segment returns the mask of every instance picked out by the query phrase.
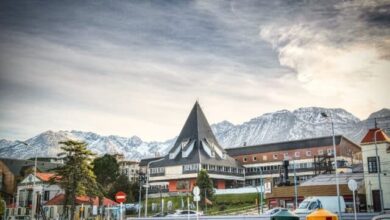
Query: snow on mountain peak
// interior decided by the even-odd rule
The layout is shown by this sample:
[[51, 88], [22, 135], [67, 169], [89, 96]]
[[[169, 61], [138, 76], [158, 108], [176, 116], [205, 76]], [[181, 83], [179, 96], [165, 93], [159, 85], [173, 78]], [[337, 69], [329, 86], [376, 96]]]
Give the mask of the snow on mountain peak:
[[[220, 144], [224, 147], [233, 147], [283, 141], [293, 140], [331, 135], [331, 122], [320, 114], [324, 112], [332, 116], [332, 118], [336, 134], [341, 134], [358, 143], [371, 125], [367, 125], [367, 121], [361, 121], [356, 117], [343, 109], [332, 109], [316, 107], [307, 107], [305, 108], [299, 108], [293, 111], [283, 110], [267, 113], [249, 120], [241, 124], [235, 125], [226, 120], [215, 124], [211, 125], [213, 131]], [[91, 132], [75, 131], [55, 131], [49, 130], [27, 140], [28, 146], [12, 141], [0, 140], [0, 157], [19, 158], [30, 158], [37, 152], [38, 156], [56, 156], [61, 151], [59, 142], [71, 139], [75, 140], [84, 141], [88, 144], [88, 148], [99, 155], [107, 153], [123, 153], [127, 159], [138, 159], [158, 155], [164, 155], [174, 144], [176, 137], [163, 142], [146, 142], [137, 136], [127, 137], [122, 137], [114, 135], [104, 136]], [[390, 109], [383, 109], [370, 115], [370, 117], [382, 117], [386, 116], [390, 117]], [[387, 120], [385, 123], [390, 124]]]

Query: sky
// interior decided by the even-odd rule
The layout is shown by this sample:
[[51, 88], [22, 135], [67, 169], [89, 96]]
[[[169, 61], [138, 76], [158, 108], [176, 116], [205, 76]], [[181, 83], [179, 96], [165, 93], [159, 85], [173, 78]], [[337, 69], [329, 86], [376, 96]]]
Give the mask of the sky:
[[47, 130], [78, 130], [95, 132], [102, 135], [138, 136], [145, 140], [165, 140], [178, 135], [195, 101], [199, 101], [210, 123], [215, 123], [225, 120], [238, 124], [265, 113], [285, 109], [289, 110], [314, 106], [332, 108], [343, 108], [361, 119], [366, 119], [371, 112], [390, 107], [390, 7], [389, 1], [324, 1], [274, 0], [190, 1], [184, 0], [168, 1], [32, 1], [5, 1], [0, 2], [0, 138], [11, 140], [29, 138]]

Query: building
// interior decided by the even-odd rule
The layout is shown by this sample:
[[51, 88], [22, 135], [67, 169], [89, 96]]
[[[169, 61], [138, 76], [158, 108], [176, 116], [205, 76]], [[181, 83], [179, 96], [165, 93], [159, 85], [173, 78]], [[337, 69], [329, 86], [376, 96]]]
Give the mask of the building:
[[226, 151], [219, 145], [201, 108], [197, 101], [191, 111], [174, 145], [168, 153], [168, 154], [158, 159], [154, 158], [148, 161], [146, 165], [150, 182], [151, 184], [159, 184], [163, 187], [168, 187], [169, 192], [186, 192], [191, 191], [196, 181], [197, 176], [200, 169], [206, 169], [214, 183], [215, 188], [220, 189], [242, 186], [244, 181], [244, 170], [240, 163], [228, 155]]
[[[372, 211], [381, 211], [381, 203], [379, 185], [378, 174], [378, 170], [380, 175], [383, 194], [383, 208], [389, 210], [390, 208], [390, 178], [389, 174], [390, 170], [390, 139], [387, 134], [378, 128], [373, 128], [375, 129], [370, 129], [361, 142], [362, 149], [362, 153], [364, 172], [366, 191], [366, 199], [368, 205]], [[377, 162], [376, 154], [378, 157], [379, 165]], [[377, 147], [377, 155], [376, 153], [376, 146]]]
[[[333, 139], [333, 136], [323, 137], [273, 143], [225, 149], [228, 154], [242, 164], [245, 168], [245, 185], [259, 186], [261, 177], [264, 181], [264, 184], [267, 190], [278, 185], [281, 180], [281, 176], [285, 175], [282, 164], [284, 160], [289, 161], [288, 172], [288, 179], [290, 183], [294, 182], [293, 174], [295, 169], [298, 184], [320, 174], [324, 174], [334, 172]], [[359, 146], [343, 136], [337, 135], [335, 141], [339, 173], [352, 172], [352, 164], [361, 163], [360, 146]]]
[[[32, 170], [34, 167], [34, 161], [30, 160], [23, 160], [7, 158], [0, 158], [0, 188], [2, 199], [3, 197], [8, 204], [15, 202], [14, 201], [15, 194], [17, 190], [17, 185], [23, 178], [26, 174], [28, 170]], [[46, 172], [63, 165], [56, 163], [37, 161], [37, 170], [42, 172]]]
[[[86, 196], [77, 196], [75, 202], [76, 208], [75, 206], [76, 219], [91, 219], [98, 214], [98, 208], [99, 202], [97, 197], [93, 198]], [[60, 219], [59, 216], [63, 216], [62, 220], [63, 219], [70, 219], [70, 212], [66, 213], [68, 214], [67, 218], [64, 208], [64, 204], [65, 198], [64, 194], [59, 194], [44, 204], [43, 208], [46, 219], [51, 220], [55, 220]], [[117, 203], [109, 199], [104, 197], [101, 204], [105, 207], [110, 207], [118, 205]], [[116, 219], [114, 215], [113, 217], [108, 210], [105, 210], [104, 214], [104, 219]]]
[[17, 190], [16, 207], [20, 207], [29, 208], [34, 207], [33, 200], [33, 195], [40, 194], [42, 198], [40, 202], [45, 203], [53, 198], [59, 194], [64, 193], [64, 190], [59, 186], [55, 184], [50, 184], [50, 180], [54, 177], [54, 173], [45, 173], [37, 172], [36, 175], [31, 174], [24, 178], [18, 185]]
[[139, 169], [140, 169], [138, 161], [126, 160], [120, 160], [122, 161], [118, 161], [119, 169], [120, 174], [128, 176], [130, 182], [133, 182], [138, 181], [139, 173]]
[[[314, 196], [337, 196], [337, 191], [335, 178], [335, 174], [322, 174], [324, 175], [319, 175], [301, 183], [297, 188], [297, 200], [299, 204], [302, 201], [307, 197]], [[348, 181], [353, 178], [358, 184], [358, 189], [356, 195], [356, 199], [358, 211], [365, 211], [366, 209], [364, 179], [363, 173], [344, 173], [339, 175], [339, 180], [340, 194], [344, 199], [346, 204], [347, 210], [345, 211], [353, 211], [353, 193], [349, 190], [348, 185]], [[281, 187], [275, 187], [268, 193], [266, 193], [267, 203], [270, 208], [277, 207], [281, 207], [294, 208], [295, 196], [295, 186], [283, 186]]]

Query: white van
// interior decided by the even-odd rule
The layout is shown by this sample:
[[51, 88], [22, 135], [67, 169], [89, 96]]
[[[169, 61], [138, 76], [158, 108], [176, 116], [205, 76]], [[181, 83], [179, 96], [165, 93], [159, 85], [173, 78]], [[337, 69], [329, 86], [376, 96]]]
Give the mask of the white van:
[[[334, 213], [338, 213], [338, 197], [336, 196], [315, 196], [313, 197], [308, 197], [303, 201], [301, 202], [299, 206], [295, 211], [296, 214], [308, 214], [319, 208], [323, 208], [329, 211]], [[345, 204], [344, 198], [340, 195], [340, 200], [341, 212], [345, 212], [346, 205]]]

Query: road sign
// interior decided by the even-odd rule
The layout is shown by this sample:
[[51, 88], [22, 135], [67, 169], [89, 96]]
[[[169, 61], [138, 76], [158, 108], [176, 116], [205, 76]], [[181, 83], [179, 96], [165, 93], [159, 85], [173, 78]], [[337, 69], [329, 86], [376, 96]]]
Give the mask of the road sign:
[[117, 192], [115, 196], [116, 202], [121, 203], [125, 202], [126, 200], [126, 194], [124, 192], [118, 191], [120, 192]]
[[193, 189], [193, 193], [195, 196], [199, 196], [200, 192], [200, 188], [197, 186], [196, 185]]
[[348, 188], [352, 191], [358, 190], [357, 189], [357, 183], [354, 179], [350, 179], [348, 182]]
[[199, 202], [200, 200], [200, 196], [198, 195], [194, 196], [193, 198], [195, 202]]

